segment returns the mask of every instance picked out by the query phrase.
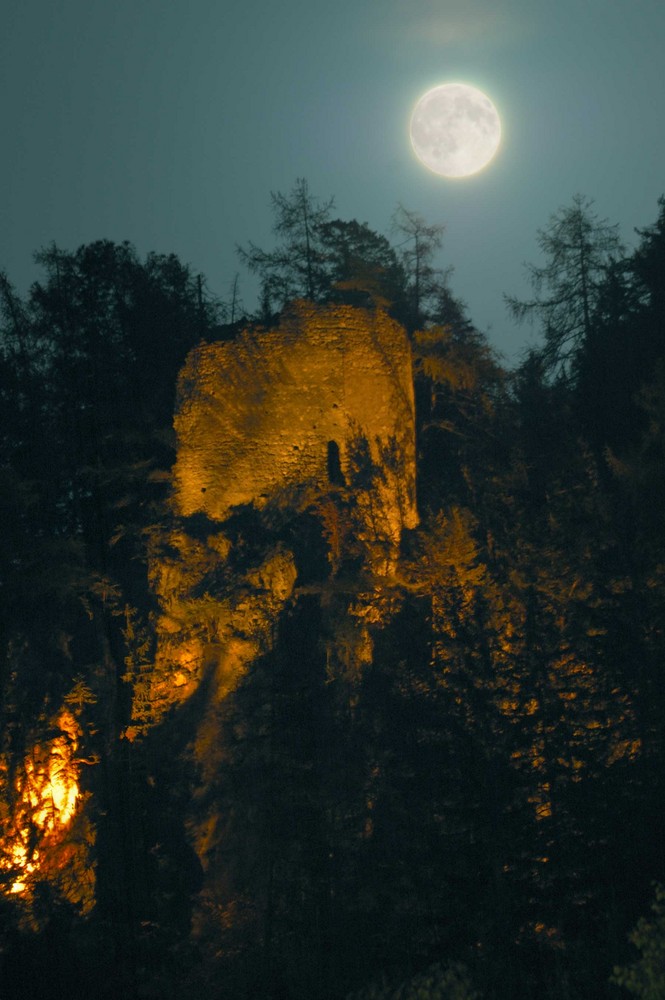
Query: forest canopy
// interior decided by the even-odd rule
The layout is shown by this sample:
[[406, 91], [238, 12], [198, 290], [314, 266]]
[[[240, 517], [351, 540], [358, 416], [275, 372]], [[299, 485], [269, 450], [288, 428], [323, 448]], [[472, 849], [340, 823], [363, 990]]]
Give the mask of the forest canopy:
[[[400, 205], [387, 236], [356, 220], [343, 220], [300, 179], [290, 192], [272, 194], [274, 246], [239, 246], [239, 261], [260, 279], [256, 311], [243, 314], [237, 279], [226, 303], [173, 254], [140, 256], [130, 244], [100, 240], [70, 252], [51, 244], [36, 255], [41, 275], [24, 297], [0, 274], [0, 435], [1, 451], [0, 632], [0, 992], [4, 998], [153, 997], [303, 1000], [428, 997], [452, 1000], [583, 1000], [662, 996], [663, 911], [665, 794], [665, 507], [665, 199], [631, 253], [621, 246], [613, 223], [597, 218], [591, 200], [577, 195], [537, 233], [543, 261], [529, 268], [533, 299], [506, 298], [513, 317], [536, 322], [541, 339], [511, 370], [451, 291], [452, 274], [437, 266], [445, 228]], [[345, 474], [331, 447], [327, 489], [292, 504], [243, 505], [222, 523], [178, 514], [172, 490], [178, 374], [195, 346], [277, 328], [296, 299], [390, 316], [407, 331], [413, 360], [419, 525], [404, 532], [392, 572], [378, 574], [365, 527], [375, 488], [400, 466], [358, 436]], [[171, 698], [163, 643], [213, 652], [223, 622], [240, 663], [248, 648], [260, 650], [215, 700], [204, 683], [182, 706]]]

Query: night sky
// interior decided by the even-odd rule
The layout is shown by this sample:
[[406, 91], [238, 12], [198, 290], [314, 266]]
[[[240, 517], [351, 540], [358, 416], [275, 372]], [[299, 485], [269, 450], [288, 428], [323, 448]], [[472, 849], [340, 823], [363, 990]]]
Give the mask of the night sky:
[[[656, 221], [658, 196], [665, 192], [665, 4], [660, 0], [343, 0], [333, 4], [284, 0], [5, 0], [0, 28], [0, 112], [3, 146], [0, 162], [0, 266], [23, 293], [38, 273], [31, 254], [52, 241], [68, 251], [96, 239], [131, 240], [140, 252], [173, 252], [207, 278], [211, 292], [225, 298], [237, 270], [247, 310], [255, 307], [254, 282], [242, 272], [233, 249], [238, 242], [271, 246], [270, 190], [288, 192], [300, 176], [321, 199], [334, 195], [339, 218], [355, 218], [390, 236], [390, 218], [398, 202], [447, 227], [440, 266], [454, 266], [451, 290], [467, 302], [471, 318], [509, 358], [515, 358], [533, 335], [515, 326], [504, 308], [502, 293], [526, 294], [522, 261], [537, 261], [536, 231], [577, 192], [594, 199], [598, 215], [619, 223], [626, 243], [634, 242], [634, 229]], [[408, 124], [413, 103], [429, 86], [458, 79], [479, 86], [495, 102], [503, 121], [504, 141], [493, 163], [481, 174], [458, 181], [437, 177], [419, 164], [409, 147]]]

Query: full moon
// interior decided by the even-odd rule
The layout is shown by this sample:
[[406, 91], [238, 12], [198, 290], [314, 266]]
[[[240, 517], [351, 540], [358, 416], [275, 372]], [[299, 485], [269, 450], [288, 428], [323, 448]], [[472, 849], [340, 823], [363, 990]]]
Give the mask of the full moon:
[[452, 178], [469, 176], [478, 172], [490, 162], [497, 150], [501, 136], [501, 123], [494, 103], [481, 91], [464, 83], [450, 83], [437, 86], [425, 93], [416, 104], [410, 122], [410, 133], [413, 150], [424, 165], [437, 174]]

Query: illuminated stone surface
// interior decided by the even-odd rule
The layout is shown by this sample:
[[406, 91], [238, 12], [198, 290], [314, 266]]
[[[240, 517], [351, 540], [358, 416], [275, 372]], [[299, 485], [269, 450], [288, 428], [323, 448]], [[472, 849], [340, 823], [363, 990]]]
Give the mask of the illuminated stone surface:
[[[298, 302], [275, 330], [246, 331], [232, 342], [203, 344], [190, 353], [179, 380], [176, 417], [177, 457], [174, 473], [174, 510], [182, 518], [205, 514], [205, 532], [182, 521], [150, 564], [151, 585], [161, 608], [156, 621], [157, 647], [154, 668], [135, 674], [133, 723], [127, 731], [129, 738], [158, 724], [168, 711], [195, 696], [205, 678], [206, 704], [210, 711], [235, 688], [257, 658], [270, 650], [278, 617], [294, 596], [298, 575], [295, 555], [283, 541], [273, 543], [242, 569], [229, 570], [233, 547], [227, 521], [237, 508], [274, 506], [291, 516], [307, 510], [316, 512], [328, 541], [331, 572], [337, 573], [350, 532], [369, 577], [387, 577], [395, 570], [402, 531], [415, 525], [415, 425], [410, 346], [404, 330], [384, 313]], [[370, 622], [383, 618], [370, 585], [367, 595], [357, 595], [346, 624], [349, 670], [371, 661]], [[341, 523], [352, 492], [353, 520]], [[201, 719], [199, 737], [208, 730], [205, 718]], [[335, 491], [345, 494], [338, 504]]]
[[211, 520], [223, 521], [234, 506], [252, 503], [259, 507], [272, 500], [330, 487], [331, 467], [339, 458], [340, 473], [349, 476], [349, 442], [359, 434], [368, 440], [373, 461], [382, 464], [381, 450], [395, 440], [399, 466], [380, 489], [386, 531], [397, 543], [402, 529], [416, 524], [414, 410], [410, 350], [405, 331], [385, 314], [345, 307], [319, 307], [299, 301], [275, 331], [246, 331], [236, 341], [202, 345], [190, 354], [179, 383], [179, 405], [175, 423], [178, 439], [178, 456], [175, 471], [176, 501], [181, 514], [205, 513]]

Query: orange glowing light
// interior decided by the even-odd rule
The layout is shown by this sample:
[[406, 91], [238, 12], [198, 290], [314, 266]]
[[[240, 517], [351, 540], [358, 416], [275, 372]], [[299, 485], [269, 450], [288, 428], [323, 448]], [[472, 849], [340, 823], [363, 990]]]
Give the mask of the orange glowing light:
[[36, 744], [26, 759], [22, 770], [15, 779], [16, 800], [12, 828], [0, 842], [0, 868], [17, 875], [7, 890], [12, 894], [25, 893], [28, 887], [28, 878], [42, 868], [46, 848], [61, 841], [75, 814], [79, 795], [79, 764], [76, 757], [79, 742], [80, 730], [75, 718], [67, 709], [63, 709], [55, 722], [60, 733], [45, 744]]

